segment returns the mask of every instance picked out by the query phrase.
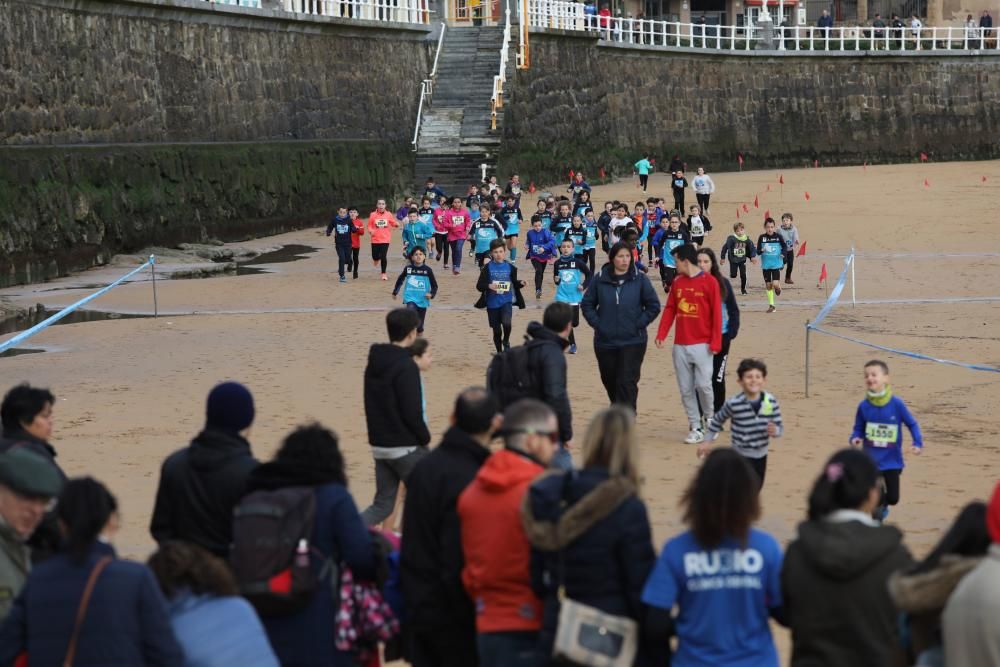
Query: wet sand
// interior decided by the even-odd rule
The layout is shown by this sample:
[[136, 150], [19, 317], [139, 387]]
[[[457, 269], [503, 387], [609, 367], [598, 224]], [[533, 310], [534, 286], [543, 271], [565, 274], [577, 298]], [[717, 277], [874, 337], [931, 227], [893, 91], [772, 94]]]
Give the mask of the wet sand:
[[[871, 357], [884, 357], [891, 367], [895, 392], [905, 399], [925, 431], [926, 454], [908, 458], [900, 505], [891, 512], [915, 554], [925, 554], [964, 503], [985, 498], [1000, 475], [1000, 427], [993, 412], [1000, 401], [1000, 375], [963, 369], [879, 352], [827, 336], [813, 335], [810, 398], [804, 397], [804, 323], [819, 311], [826, 292], [815, 283], [825, 261], [832, 286], [852, 245], [857, 249], [857, 308], [850, 305], [850, 285], [825, 323], [830, 329], [882, 345], [959, 361], [1000, 366], [1000, 293], [994, 279], [1000, 269], [1000, 242], [993, 227], [1000, 184], [1000, 162], [830, 168], [715, 174], [709, 244], [718, 251], [744, 202], [752, 212], [740, 216], [756, 240], [764, 212], [792, 211], [808, 250], [795, 264], [795, 282], [778, 297], [778, 312], [768, 315], [759, 266], [749, 268], [750, 295], [739, 298], [743, 323], [731, 351], [728, 389], [736, 393], [735, 368], [741, 358], [754, 355], [768, 361], [770, 389], [781, 402], [787, 433], [771, 447], [761, 526], [787, 543], [804, 514], [806, 494], [825, 457], [847, 443], [858, 401], [863, 397], [862, 364]], [[68, 473], [102, 478], [120, 498], [124, 522], [118, 545], [123, 554], [143, 559], [153, 547], [147, 530], [161, 459], [194, 436], [203, 423], [205, 395], [218, 380], [233, 379], [246, 383], [256, 395], [257, 415], [251, 438], [257, 457], [270, 458], [284, 434], [297, 425], [316, 419], [338, 431], [349, 463], [350, 486], [360, 508], [373, 497], [373, 477], [363, 413], [362, 374], [369, 344], [384, 339], [383, 312], [392, 307], [391, 288], [374, 274], [366, 240], [360, 280], [337, 283], [335, 250], [320, 230], [312, 229], [240, 245], [304, 244], [322, 248], [299, 261], [263, 267], [273, 274], [158, 282], [159, 318], [90, 322], [49, 328], [22, 347], [44, 348], [46, 353], [0, 359], [0, 383], [5, 387], [23, 380], [52, 388], [58, 397], [55, 443]], [[668, 350], [649, 346], [640, 385], [639, 424], [647, 500], [657, 545], [682, 528], [676, 502], [696, 467], [695, 447], [682, 444], [686, 429]], [[465, 269], [459, 278], [433, 264], [442, 288], [426, 319], [435, 362], [425, 378], [429, 420], [435, 442], [445, 428], [453, 397], [462, 386], [481, 383], [493, 348], [484, 312], [474, 310], [476, 269], [471, 259], [463, 258]], [[590, 328], [584, 322], [577, 331], [580, 353], [568, 360], [575, 429], [581, 437], [591, 413], [607, 404], [593, 354]], [[124, 267], [108, 267], [44, 285], [0, 290], [0, 295], [19, 303], [63, 307], [90, 291], [55, 288], [98, 283], [126, 272]], [[128, 313], [152, 312], [151, 286], [145, 278], [112, 291], [89, 307]], [[528, 296], [528, 309], [515, 312], [513, 341], [519, 341], [528, 322], [538, 318], [554, 291], [548, 274], [542, 301]], [[595, 203], [622, 197], [632, 206], [642, 196], [631, 181], [594, 188]], [[397, 234], [390, 256], [390, 277], [394, 279], [402, 265]], [[670, 196], [666, 177], [653, 174], [649, 193]], [[787, 656], [787, 637], [779, 631], [779, 645]]]

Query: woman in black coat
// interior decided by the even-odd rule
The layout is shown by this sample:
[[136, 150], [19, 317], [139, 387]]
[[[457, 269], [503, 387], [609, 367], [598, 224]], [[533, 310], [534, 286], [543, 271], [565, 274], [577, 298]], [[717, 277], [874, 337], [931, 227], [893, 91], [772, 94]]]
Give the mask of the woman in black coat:
[[700, 248], [698, 252], [698, 265], [701, 270], [713, 276], [718, 282], [723, 303], [722, 314], [722, 349], [713, 356], [713, 369], [712, 382], [714, 401], [714, 411], [719, 412], [725, 402], [726, 396], [725, 376], [731, 341], [737, 337], [740, 324], [740, 311], [730, 281], [722, 276], [716, 256], [713, 250], [709, 248]]
[[594, 278], [581, 303], [581, 309], [586, 320], [594, 330], [594, 346], [602, 382], [611, 403], [620, 403], [636, 409], [640, 373], [648, 342], [646, 329], [655, 319], [662, 308], [655, 290], [647, 277], [636, 269], [631, 246], [620, 242], [614, 245], [609, 254], [609, 261]]

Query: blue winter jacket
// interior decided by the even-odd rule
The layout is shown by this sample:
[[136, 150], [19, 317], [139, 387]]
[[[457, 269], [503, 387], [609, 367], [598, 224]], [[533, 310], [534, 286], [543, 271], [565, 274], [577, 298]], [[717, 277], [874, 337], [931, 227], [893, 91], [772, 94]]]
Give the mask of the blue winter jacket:
[[611, 264], [606, 264], [592, 281], [581, 302], [581, 309], [586, 320], [594, 330], [594, 344], [596, 348], [613, 349], [634, 345], [645, 344], [647, 339], [646, 327], [655, 320], [661, 309], [659, 298], [648, 278], [633, 268], [623, 277], [614, 276]]
[[234, 596], [194, 595], [187, 589], [176, 594], [168, 603], [171, 623], [177, 639], [183, 650], [185, 667], [280, 667], [255, 610], [244, 598]]
[[[166, 602], [151, 571], [143, 564], [115, 559], [107, 565], [96, 580], [79, 636], [73, 667], [146, 666], [183, 667], [184, 657], [170, 624]], [[64, 663], [80, 600], [93, 568], [102, 557], [116, 555], [111, 545], [96, 542], [82, 562], [78, 563], [65, 553], [54, 556], [35, 567], [0, 630], [0, 665], [11, 665], [20, 652], [27, 650], [33, 667], [59, 666]]]

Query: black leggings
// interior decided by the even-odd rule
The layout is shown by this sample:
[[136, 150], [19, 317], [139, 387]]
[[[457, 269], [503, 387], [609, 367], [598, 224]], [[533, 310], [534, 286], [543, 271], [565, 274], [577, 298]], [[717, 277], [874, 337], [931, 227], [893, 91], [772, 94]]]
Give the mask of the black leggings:
[[639, 382], [641, 373], [641, 367], [647, 347], [646, 341], [639, 344], [611, 349], [594, 347], [602, 383], [605, 388], [611, 404], [619, 403], [636, 409]]
[[449, 264], [449, 256], [450, 248], [447, 239], [447, 233], [434, 233], [436, 252], [439, 259], [443, 255], [443, 260], [445, 264]]
[[[723, 334], [722, 339], [722, 347], [719, 353], [713, 355], [713, 370], [712, 383], [714, 399], [714, 409], [716, 413], [722, 409], [726, 396], [725, 376], [730, 348], [731, 340], [728, 334]], [[722, 308], [726, 308], [725, 303]]]
[[884, 493], [881, 505], [893, 506], [898, 504], [900, 497], [900, 478], [901, 470], [897, 469], [893, 470], [882, 470], [881, 475], [885, 485]]
[[583, 256], [588, 263], [592, 274], [595, 272], [596, 252], [596, 248], [588, 248], [583, 251]]
[[794, 260], [795, 255], [794, 250], [789, 250], [785, 252], [786, 267], [785, 278], [786, 282], [790, 280], [792, 275]]
[[696, 194], [697, 202], [703, 214], [707, 214], [709, 206], [710, 194]]
[[536, 292], [541, 291], [543, 283], [545, 270], [548, 263], [534, 258], [531, 261], [535, 271], [534, 280]]
[[684, 204], [685, 194], [684, 189], [680, 188], [674, 188], [673, 191], [674, 206], [675, 210], [679, 211], [682, 216], [684, 215]]
[[740, 277], [741, 293], [745, 292], [747, 280], [746, 275], [746, 261], [737, 263], [733, 262], [730, 263], [730, 278], [735, 280], [738, 272]]
[[338, 273], [341, 278], [345, 277], [345, 267], [348, 271], [352, 268], [351, 261], [351, 248], [347, 247], [337, 246], [336, 249], [338, 257]]
[[648, 174], [644, 175], [640, 173], [639, 178], [640, 184], [644, 192], [647, 190], [648, 180], [649, 177]]
[[389, 245], [388, 243], [372, 243], [372, 257], [374, 262], [380, 262], [381, 268], [381, 273], [386, 273], [387, 269], [387, 261]]
[[744, 457], [759, 478], [761, 487], [763, 486], [766, 472], [767, 462], [767, 456], [759, 458], [754, 458]]

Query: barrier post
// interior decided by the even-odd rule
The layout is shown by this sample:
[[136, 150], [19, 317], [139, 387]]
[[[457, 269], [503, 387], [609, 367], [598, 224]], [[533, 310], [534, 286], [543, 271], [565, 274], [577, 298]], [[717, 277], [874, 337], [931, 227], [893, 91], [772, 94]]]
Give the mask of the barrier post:
[[158, 308], [156, 282], [156, 260], [155, 255], [150, 255], [149, 257], [152, 279], [152, 285], [154, 308], [154, 318], [158, 317]]
[[809, 399], [810, 349], [810, 322], [808, 319], [806, 324], [805, 345], [805, 397]]
[[852, 246], [851, 253], [851, 279], [852, 301], [852, 308], [856, 308], [855, 272], [855, 268], [856, 258], [855, 250]]

